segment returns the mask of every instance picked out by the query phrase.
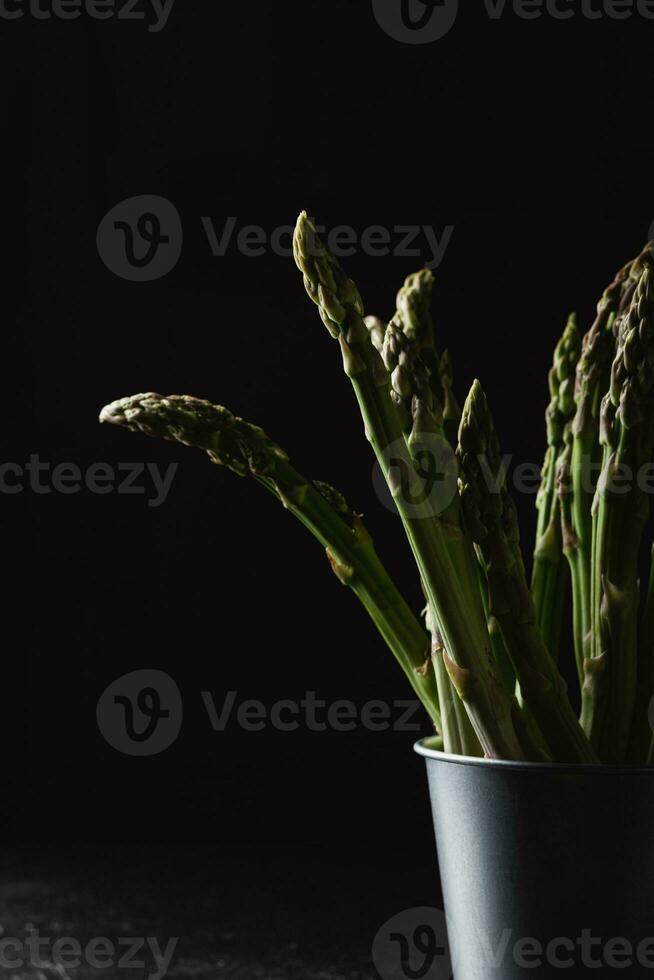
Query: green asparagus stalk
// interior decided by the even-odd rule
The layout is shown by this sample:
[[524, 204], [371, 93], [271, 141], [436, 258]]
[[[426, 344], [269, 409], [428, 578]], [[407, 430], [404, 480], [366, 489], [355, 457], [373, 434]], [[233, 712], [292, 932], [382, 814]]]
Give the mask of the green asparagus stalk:
[[596, 756], [580, 726], [567, 696], [566, 686], [538, 630], [534, 605], [526, 580], [524, 566], [520, 552], [516, 511], [503, 480], [499, 443], [485, 395], [479, 383], [475, 380], [465, 405], [459, 435], [459, 457], [462, 475], [461, 496], [470, 532], [477, 543], [487, 570], [492, 615], [498, 620], [519, 682], [524, 700], [557, 760], [565, 762], [596, 762]]
[[[455, 456], [446, 437], [440, 396], [444, 395], [439, 373], [440, 362], [433, 345], [425, 346], [426, 338], [433, 337], [429, 306], [432, 278], [430, 274], [410, 276], [399, 294], [396, 314], [386, 328], [381, 353], [391, 381], [391, 397], [398, 407], [401, 417], [410, 420], [405, 429], [414, 465], [425, 476], [427, 485], [437, 475], [443, 479], [439, 489], [444, 499], [436, 507], [444, 532], [445, 544], [459, 583], [464, 592], [466, 606], [471, 623], [478, 629], [480, 646], [488, 642], [484, 627], [485, 618], [478, 585], [478, 569], [471, 542], [461, 527], [461, 512], [457, 488], [458, 468]], [[432, 655], [442, 709], [444, 743], [448, 752], [479, 756], [481, 749], [462, 702], [447, 671], [446, 649], [440, 629], [428, 606], [427, 621], [432, 637]], [[444, 704], [451, 712], [451, 723], [446, 722]], [[422, 348], [417, 338], [423, 338]]]
[[435, 333], [431, 311], [431, 302], [434, 280], [433, 273], [428, 269], [424, 269], [407, 277], [397, 296], [397, 309], [395, 321], [408, 339], [417, 346], [420, 358], [428, 373], [434, 398], [442, 407], [444, 434], [455, 448], [461, 413], [453, 388], [453, 376], [451, 358], [448, 350], [440, 354], [436, 344]]
[[[401, 330], [405, 340], [404, 345], [396, 339], [395, 344], [402, 358], [415, 357], [416, 346], [420, 364], [410, 373], [419, 376], [421, 363], [427, 373], [433, 401], [441, 410], [438, 415], [442, 421], [437, 435], [443, 448], [445, 439], [456, 449], [461, 412], [453, 390], [453, 375], [450, 354], [446, 351], [440, 356], [435, 343], [435, 335], [431, 313], [431, 297], [434, 279], [430, 270], [425, 269], [408, 277], [397, 296], [397, 312], [391, 324], [391, 333], [393, 328]], [[442, 514], [450, 555], [460, 581], [464, 584], [470, 610], [475, 610], [474, 618], [478, 625], [485, 619], [495, 660], [506, 689], [512, 696], [515, 690], [515, 674], [507, 654], [499, 626], [489, 612], [488, 589], [485, 571], [475, 555], [471, 540], [465, 531], [459, 496], [457, 493]], [[387, 367], [392, 370], [397, 363], [394, 359]], [[409, 389], [412, 396], [421, 392]], [[422, 381], [423, 388], [428, 386]]]
[[463, 703], [456, 690], [447, 671], [443, 638], [427, 606], [425, 613], [426, 624], [432, 638], [431, 652], [433, 669], [437, 685], [441, 715], [441, 729], [444, 751], [450, 754], [469, 756], [482, 756], [483, 752]]
[[506, 646], [499, 622], [491, 612], [487, 575], [482, 556], [478, 555], [477, 562], [479, 581], [479, 589], [494, 657], [496, 662], [505, 688], [509, 694], [514, 695], [516, 691], [516, 676]]
[[[550, 758], [544, 739], [526, 710], [518, 705], [514, 698], [515, 676], [500, 633], [484, 606], [487, 601], [486, 575], [476, 558], [471, 540], [464, 530], [459, 497], [452, 485], [452, 493], [447, 493], [447, 485], [459, 474], [455, 456], [448, 446], [455, 440], [461, 413], [454, 396], [451, 363], [447, 353], [440, 356], [436, 348], [430, 308], [433, 277], [428, 269], [408, 277], [398, 294], [396, 314], [387, 326], [374, 316], [365, 319], [373, 345], [381, 354], [390, 377], [391, 396], [404, 422], [409, 448], [418, 467], [423, 449], [434, 464], [437, 455], [437, 467], [444, 476], [444, 496], [447, 501], [439, 511], [449, 555], [458, 580], [464, 590], [467, 615], [479, 631], [479, 641], [483, 646], [490, 640], [500, 676], [512, 703], [512, 718], [515, 728], [521, 730], [520, 741], [529, 759], [542, 761]], [[446, 751], [458, 754], [477, 755], [481, 748], [447, 672], [447, 655], [439, 627], [431, 625], [433, 658], [443, 719], [443, 734]], [[411, 424], [414, 416], [420, 420], [419, 426]]]
[[580, 354], [581, 343], [576, 317], [573, 313], [569, 318], [564, 332], [555, 349], [553, 364], [549, 374], [550, 402], [546, 411], [547, 449], [537, 501], [538, 518], [531, 586], [538, 627], [553, 658], [558, 659], [564, 600], [568, 579], [568, 571], [563, 554], [560, 505], [556, 489], [556, 480], [559, 458], [565, 449], [565, 430], [575, 412], [574, 389], [575, 370]]
[[572, 585], [573, 611], [573, 644], [578, 676], [581, 684], [584, 677], [584, 643], [585, 629], [584, 614], [585, 604], [590, 597], [585, 593], [588, 582], [588, 571], [581, 569], [582, 557], [580, 549], [580, 541], [575, 530], [573, 511], [573, 490], [572, 469], [573, 437], [572, 423], [568, 423], [564, 430], [564, 445], [556, 463], [555, 481], [561, 525], [561, 546], [569, 568]]
[[426, 633], [398, 591], [377, 555], [371, 538], [358, 514], [351, 510], [340, 493], [326, 484], [308, 481], [292, 466], [286, 453], [259, 428], [234, 416], [225, 408], [188, 396], [163, 397], [152, 392], [121, 399], [105, 407], [100, 416], [101, 421], [206, 451], [213, 462], [224, 466], [240, 476], [250, 475], [273, 494], [313, 535], [326, 551], [333, 570], [340, 581], [351, 588], [363, 605], [402, 668], [438, 730], [441, 723], [435, 680], [430, 665], [430, 644]]
[[380, 355], [382, 353], [387, 324], [377, 316], [365, 316], [364, 322], [369, 332], [371, 342]]
[[[654, 550], [650, 555], [650, 575], [638, 635], [638, 657], [636, 702], [634, 712], [634, 719], [627, 752], [627, 759], [631, 762], [641, 762], [650, 746], [647, 756], [650, 765], [654, 762], [654, 736], [651, 723], [652, 715], [650, 710], [654, 688]], [[629, 271], [622, 291], [622, 297], [616, 320], [616, 333], [624, 316], [628, 313], [628, 309], [642, 271], [651, 261], [654, 254], [654, 241], [647, 244], [639, 256], [625, 268]]]
[[612, 365], [610, 389], [602, 401], [600, 439], [603, 449], [602, 467], [593, 504], [593, 538], [591, 600], [592, 649], [582, 694], [584, 725], [602, 761], [621, 762], [625, 758], [636, 701], [637, 661], [638, 558], [642, 535], [650, 511], [647, 496], [639, 486], [641, 467], [650, 462], [654, 441], [654, 261], [642, 261], [642, 269], [627, 310], [617, 326], [617, 353]]
[[533, 715], [525, 703], [520, 704], [518, 698], [513, 699], [513, 712], [514, 724], [524, 750], [527, 760], [535, 762], [550, 763], [556, 761], [553, 757], [552, 751], [537, 724]]
[[[407, 278], [398, 295], [397, 311], [386, 332], [382, 353], [391, 376], [392, 394], [398, 402], [410, 405], [416, 397], [439, 411], [430, 423], [449, 463], [448, 444], [456, 446], [461, 413], [453, 393], [453, 381], [449, 354], [439, 356], [435, 347], [430, 305], [433, 277], [428, 269]], [[489, 612], [486, 574], [475, 553], [471, 539], [466, 533], [459, 495], [455, 493], [441, 515], [448, 549], [457, 577], [465, 592], [465, 601], [472, 620], [481, 631], [486, 643], [485, 623], [500, 676], [508, 693], [513, 696], [515, 689], [515, 676], [498, 625]], [[455, 455], [452, 451], [453, 470], [458, 480], [458, 468]]]
[[599, 466], [602, 454], [599, 440], [601, 400], [609, 384], [610, 366], [615, 354], [615, 337], [618, 325], [628, 308], [647, 253], [647, 248], [637, 259], [625, 265], [617, 274], [598, 302], [596, 319], [583, 339], [581, 355], [577, 364], [575, 395], [576, 409], [572, 427], [573, 438], [569, 462], [569, 517], [565, 551], [571, 570], [573, 590], [575, 654], [582, 684], [594, 685], [593, 673], [600, 665], [588, 663], [592, 653], [591, 606], [599, 601], [598, 595], [591, 596], [591, 577], [593, 542], [593, 524], [591, 512], [596, 487], [595, 468]]
[[[407, 422], [407, 408], [393, 400], [389, 375], [362, 318], [363, 307], [357, 288], [321, 243], [307, 215], [303, 213], [299, 217], [294, 239], [295, 262], [303, 273], [305, 287], [311, 299], [317, 304], [323, 321], [332, 337], [338, 340], [342, 351], [345, 372], [353, 385], [365, 426], [365, 430], [392, 493], [414, 555], [430, 606], [446, 646], [445, 663], [459, 694], [465, 703], [474, 728], [486, 755], [493, 758], [522, 758], [522, 751], [512, 723], [510, 699], [506, 695], [493, 662], [488, 639], [480, 644], [480, 631], [471, 623], [463, 589], [458, 582], [449, 556], [442, 524], [425, 499], [410, 500], [407, 492], [424, 483], [417, 474], [404, 429]], [[412, 404], [413, 434], [417, 439], [424, 430], [423, 419], [429, 425], [429, 411], [419, 397]], [[409, 487], [401, 477], [407, 475]]]

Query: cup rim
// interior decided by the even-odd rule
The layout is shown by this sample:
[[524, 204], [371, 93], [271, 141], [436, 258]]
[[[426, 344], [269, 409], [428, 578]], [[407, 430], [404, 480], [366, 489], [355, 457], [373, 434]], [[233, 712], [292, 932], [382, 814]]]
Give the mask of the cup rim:
[[592, 774], [596, 775], [609, 774], [649, 775], [654, 776], [654, 766], [644, 766], [640, 764], [608, 765], [594, 765], [586, 763], [555, 763], [488, 759], [450, 754], [431, 748], [427, 744], [429, 738], [424, 738], [413, 744], [414, 751], [428, 761], [440, 762], [451, 765], [468, 766], [475, 766], [484, 768], [541, 772], [546, 771], [573, 774]]

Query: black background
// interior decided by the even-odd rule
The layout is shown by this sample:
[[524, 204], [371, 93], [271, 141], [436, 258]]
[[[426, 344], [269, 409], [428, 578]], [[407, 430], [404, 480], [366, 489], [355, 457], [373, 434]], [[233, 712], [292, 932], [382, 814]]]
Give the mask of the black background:
[[[272, 703], [313, 691], [328, 701], [406, 698], [405, 681], [350, 594], [338, 585], [315, 543], [257, 486], [211, 466], [202, 454], [97, 425], [98, 409], [118, 396], [144, 390], [205, 396], [264, 426], [306, 474], [334, 482], [364, 514], [382, 555], [417, 610], [421, 594], [396, 518], [379, 504], [371, 484], [372, 460], [337, 350], [317, 317], [292, 260], [272, 254], [248, 258], [232, 243], [223, 259], [212, 256], [200, 218], [259, 225], [271, 232], [306, 208], [328, 227], [348, 223], [360, 233], [371, 224], [455, 226], [437, 278], [434, 308], [440, 343], [452, 350], [460, 398], [477, 375], [487, 388], [506, 451], [520, 461], [541, 461], [547, 372], [554, 344], [571, 308], [589, 325], [598, 296], [619, 266], [643, 246], [653, 219], [651, 98], [654, 26], [650, 21], [523, 21], [510, 13], [492, 22], [480, 7], [461, 11], [453, 31], [433, 45], [407, 46], [385, 35], [365, 0], [193, 4], [178, 0], [165, 30], [153, 35], [143, 23], [0, 21], [10, 78], [11, 127], [6, 148], [18, 162], [6, 197], [25, 196], [16, 251], [27, 280], [7, 342], [8, 460], [24, 463], [32, 452], [48, 463], [180, 463], [171, 492], [161, 508], [147, 507], [147, 494], [2, 495], [6, 528], [21, 531], [5, 567], [29, 599], [7, 670], [18, 674], [9, 698], [23, 720], [13, 731], [12, 757], [19, 761], [4, 808], [6, 834], [28, 839], [347, 843], [425, 842], [431, 833], [423, 765], [411, 752], [411, 733], [245, 733], [234, 723], [214, 734], [199, 697], [202, 690]], [[185, 721], [179, 741], [160, 757], [129, 760], [103, 742], [94, 714], [100, 692], [120, 675], [147, 666], [173, 675], [184, 697]], [[178, 208], [185, 232], [181, 260], [166, 277], [150, 283], [125, 282], [104, 266], [95, 247], [98, 222], [119, 201], [142, 194], [162, 195]], [[389, 315], [401, 280], [422, 260], [358, 254], [346, 261], [370, 312]], [[534, 497], [518, 499], [527, 556], [534, 536]]]

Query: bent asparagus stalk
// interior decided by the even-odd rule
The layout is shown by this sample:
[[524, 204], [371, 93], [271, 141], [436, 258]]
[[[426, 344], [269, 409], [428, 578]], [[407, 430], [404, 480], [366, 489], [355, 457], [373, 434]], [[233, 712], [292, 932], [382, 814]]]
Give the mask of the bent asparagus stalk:
[[[442, 524], [425, 500], [410, 501], [401, 474], [405, 473], [410, 489], [421, 486], [405, 437], [406, 412], [392, 400], [389, 375], [363, 320], [363, 305], [356, 286], [320, 241], [307, 215], [299, 216], [294, 238], [295, 261], [303, 275], [307, 293], [319, 309], [321, 317], [331, 336], [340, 343], [345, 371], [353, 386], [364, 422], [366, 434], [390, 488], [416, 561], [431, 609], [445, 643], [445, 663], [459, 693], [465, 703], [475, 731], [487, 757], [521, 759], [523, 755], [511, 718], [511, 702], [504, 691], [492, 658], [489, 641], [480, 644], [479, 631], [470, 623], [463, 590], [457, 581], [447, 549]], [[417, 437], [423, 429], [424, 406], [419, 400], [412, 406], [414, 431]]]
[[232, 415], [227, 409], [190, 396], [172, 396], [165, 398], [153, 392], [121, 399], [105, 407], [99, 421], [119, 425], [127, 429], [204, 450], [213, 462], [224, 466], [240, 476], [250, 475], [273, 494], [313, 535], [325, 549], [333, 570], [340, 581], [356, 594], [399, 663], [438, 730], [441, 722], [435, 680], [430, 667], [430, 644], [427, 635], [395, 586], [376, 553], [372, 540], [359, 515], [351, 510], [342, 495], [328, 485], [307, 480], [292, 466], [286, 453], [259, 428]]
[[567, 695], [566, 686], [538, 630], [534, 605], [527, 583], [521, 554], [515, 508], [503, 482], [499, 443], [486, 398], [479, 382], [475, 380], [464, 407], [459, 436], [459, 454], [462, 476], [461, 493], [469, 530], [477, 544], [487, 570], [491, 611], [499, 623], [527, 706], [558, 761], [595, 763], [597, 758], [575, 715]]

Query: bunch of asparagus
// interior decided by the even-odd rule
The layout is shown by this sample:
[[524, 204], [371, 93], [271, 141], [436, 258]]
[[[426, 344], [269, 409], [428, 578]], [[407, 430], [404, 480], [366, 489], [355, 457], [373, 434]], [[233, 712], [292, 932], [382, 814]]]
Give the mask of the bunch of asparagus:
[[[206, 401], [187, 396], [134, 395], [104, 407], [100, 420], [204, 450], [213, 462], [255, 479], [278, 499], [322, 545], [337, 578], [358, 597], [426, 709], [444, 752], [487, 758], [587, 764], [654, 763], [654, 745], [648, 715], [654, 688], [654, 560], [648, 590], [640, 597], [639, 562], [649, 510], [646, 473], [654, 453], [654, 242], [619, 272], [601, 298], [594, 323], [583, 337], [572, 315], [556, 347], [549, 377], [550, 401], [546, 415], [547, 447], [537, 505], [539, 521], [530, 583], [521, 550], [516, 509], [507, 487], [498, 437], [484, 390], [475, 380], [461, 411], [455, 397], [450, 357], [438, 349], [430, 310], [433, 276], [427, 269], [408, 277], [398, 295], [396, 312], [389, 323], [365, 315], [358, 289], [321, 241], [305, 212], [294, 230], [294, 255], [307, 292], [340, 350], [374, 454], [387, 482], [415, 560], [426, 603], [423, 622], [411, 611], [379, 557], [361, 517], [332, 486], [305, 478], [263, 430]], [[558, 665], [567, 595], [572, 594], [573, 649], [580, 685], [579, 718]]]

